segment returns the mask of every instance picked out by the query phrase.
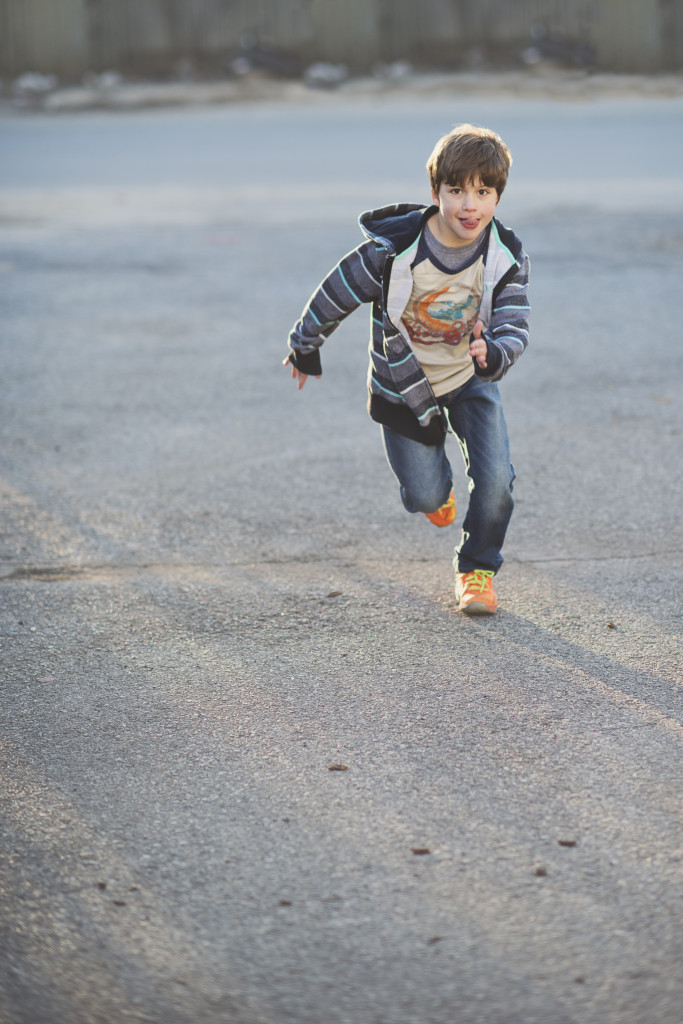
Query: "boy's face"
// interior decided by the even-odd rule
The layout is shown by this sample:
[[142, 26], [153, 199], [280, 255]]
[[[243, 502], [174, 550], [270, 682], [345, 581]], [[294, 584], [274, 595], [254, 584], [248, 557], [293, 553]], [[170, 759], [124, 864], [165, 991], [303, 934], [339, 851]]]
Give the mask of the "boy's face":
[[442, 183], [437, 194], [432, 189], [432, 200], [438, 205], [439, 210], [430, 221], [430, 228], [441, 242], [447, 246], [454, 247], [466, 245], [476, 240], [490, 223], [493, 218], [499, 197], [495, 188], [484, 185], [478, 176], [470, 182], [453, 185]]

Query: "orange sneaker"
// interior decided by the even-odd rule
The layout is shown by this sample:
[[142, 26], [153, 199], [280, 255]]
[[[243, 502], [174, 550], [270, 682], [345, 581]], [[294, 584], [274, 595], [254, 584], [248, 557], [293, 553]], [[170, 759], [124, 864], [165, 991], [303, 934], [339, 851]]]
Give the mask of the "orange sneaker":
[[432, 513], [423, 513], [431, 522], [438, 527], [443, 527], [451, 525], [454, 522], [456, 514], [456, 499], [452, 490], [449, 497], [444, 505]]
[[492, 614], [496, 612], [497, 606], [497, 598], [493, 586], [494, 571], [477, 569], [466, 573], [456, 572], [455, 585], [455, 594], [461, 611], [467, 614]]

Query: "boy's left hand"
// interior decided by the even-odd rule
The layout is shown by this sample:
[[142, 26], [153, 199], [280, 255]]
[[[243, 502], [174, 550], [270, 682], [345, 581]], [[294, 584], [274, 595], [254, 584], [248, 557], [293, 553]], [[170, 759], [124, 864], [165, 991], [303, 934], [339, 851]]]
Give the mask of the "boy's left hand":
[[481, 369], [485, 369], [487, 365], [487, 346], [486, 342], [482, 337], [483, 322], [478, 319], [473, 329], [469, 350], [471, 357], [476, 360], [477, 364]]

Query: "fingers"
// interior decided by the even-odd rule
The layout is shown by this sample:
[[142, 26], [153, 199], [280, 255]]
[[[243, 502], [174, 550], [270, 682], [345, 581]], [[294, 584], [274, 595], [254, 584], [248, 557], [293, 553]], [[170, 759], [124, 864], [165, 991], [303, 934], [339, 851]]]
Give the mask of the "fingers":
[[485, 369], [487, 365], [486, 357], [487, 355], [487, 346], [486, 341], [482, 338], [483, 322], [479, 319], [475, 324], [472, 333], [472, 339], [470, 345], [470, 356], [476, 360], [477, 364], [481, 369]]
[[293, 380], [296, 380], [297, 384], [297, 389], [300, 390], [304, 387], [308, 376], [292, 366], [292, 373], [291, 375]]
[[[293, 380], [296, 380], [297, 384], [297, 389], [301, 390], [304, 386], [308, 378], [308, 375], [298, 370], [291, 362], [290, 358], [286, 357], [283, 361], [282, 365], [284, 366], [291, 365], [291, 376]], [[320, 375], [316, 373], [315, 378], [320, 380]]]
[[483, 369], [487, 367], [486, 355], [487, 357], [487, 347], [485, 341], [479, 340], [477, 341], [473, 341], [470, 346], [470, 356], [476, 361], [478, 366]]
[[301, 390], [305, 384], [307, 376], [299, 371], [291, 362], [289, 357], [286, 357], [281, 364], [286, 367], [287, 365], [291, 365], [291, 378], [297, 382], [297, 389]]

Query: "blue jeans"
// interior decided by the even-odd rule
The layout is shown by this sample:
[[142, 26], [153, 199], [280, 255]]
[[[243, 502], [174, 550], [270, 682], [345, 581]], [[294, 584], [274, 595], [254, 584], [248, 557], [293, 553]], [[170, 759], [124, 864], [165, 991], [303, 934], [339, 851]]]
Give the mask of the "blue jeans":
[[[501, 550], [513, 507], [512, 488], [515, 475], [510, 460], [508, 435], [498, 385], [473, 376], [466, 384], [441, 398], [439, 402], [459, 443], [469, 478], [470, 501], [463, 523], [461, 540], [455, 551], [454, 564], [459, 572], [483, 569], [498, 571], [503, 561]], [[445, 441], [438, 446], [429, 446], [405, 437], [383, 426], [384, 445], [388, 461], [399, 483], [402, 502], [409, 512], [433, 512], [446, 502], [453, 485], [452, 469], [445, 451]]]

